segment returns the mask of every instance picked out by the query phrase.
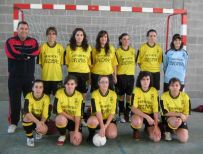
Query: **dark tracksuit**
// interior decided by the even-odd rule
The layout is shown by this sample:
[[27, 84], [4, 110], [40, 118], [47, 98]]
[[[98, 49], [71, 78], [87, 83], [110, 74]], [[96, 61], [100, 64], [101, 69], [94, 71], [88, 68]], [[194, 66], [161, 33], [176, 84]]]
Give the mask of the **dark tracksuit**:
[[5, 50], [8, 60], [8, 70], [9, 74], [8, 83], [9, 97], [10, 107], [9, 112], [9, 123], [17, 125], [20, 118], [21, 102], [21, 95], [23, 92], [23, 94], [25, 98], [26, 94], [32, 90], [32, 83], [34, 79], [35, 63], [35, 58], [39, 53], [39, 46], [36, 40], [32, 38], [28, 37], [27, 37], [25, 41], [21, 41], [18, 36], [16, 36], [9, 38], [6, 42], [5, 46]]

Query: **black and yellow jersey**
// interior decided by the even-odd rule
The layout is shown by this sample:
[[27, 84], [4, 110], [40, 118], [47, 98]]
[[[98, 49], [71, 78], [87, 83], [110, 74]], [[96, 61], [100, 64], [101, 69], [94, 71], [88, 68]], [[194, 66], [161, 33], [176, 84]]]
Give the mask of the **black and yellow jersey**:
[[131, 47], [128, 48], [128, 50], [125, 50], [120, 47], [116, 51], [116, 56], [118, 61], [117, 72], [118, 75], [135, 75], [135, 55], [136, 57], [135, 49]]
[[39, 118], [43, 118], [42, 117], [46, 119], [48, 118], [49, 107], [50, 103], [50, 99], [48, 95], [44, 94], [43, 95], [41, 98], [37, 99], [34, 97], [32, 92], [31, 92], [27, 94], [25, 98], [24, 109], [24, 113], [32, 113], [35, 117]]
[[92, 110], [93, 114], [97, 112], [101, 112], [102, 114], [102, 116], [103, 120], [108, 119], [108, 118], [110, 114], [114, 115], [116, 112], [116, 106], [117, 96], [115, 92], [111, 90], [108, 90], [107, 94], [105, 96], [101, 94], [100, 90], [98, 89], [99, 90], [95, 90], [92, 94], [91, 102], [92, 108]]
[[144, 91], [140, 88], [136, 87], [137, 88], [134, 88], [132, 96], [132, 100], [131, 101], [133, 106], [138, 109], [144, 113], [149, 114], [158, 113], [159, 111], [158, 98], [158, 94], [157, 90], [153, 87], [152, 87], [147, 91], [146, 92]]
[[191, 108], [190, 99], [188, 95], [184, 92], [180, 92], [180, 94], [175, 98], [174, 98], [171, 96], [169, 91], [166, 92], [162, 94], [160, 102], [163, 114], [165, 114], [169, 112], [173, 112], [180, 113], [187, 115], [191, 114], [190, 113]]
[[82, 112], [83, 98], [81, 93], [76, 90], [74, 91], [73, 95], [69, 96], [66, 92], [64, 88], [59, 89], [56, 93], [55, 98], [56, 102], [55, 100], [57, 112], [59, 114], [63, 112], [64, 112], [69, 115], [74, 116], [81, 116]]
[[161, 45], [156, 44], [153, 46], [152, 47], [147, 44], [149, 43], [145, 43], [141, 45], [138, 51], [137, 57], [136, 58], [136, 62], [139, 64], [141, 71], [146, 71], [154, 73], [156, 72], [160, 72], [160, 66], [163, 60], [163, 52], [161, 47], [159, 46]]
[[58, 43], [55, 44], [55, 46], [51, 47], [47, 44], [49, 43], [43, 43], [40, 47], [39, 64], [41, 64], [42, 68], [41, 79], [44, 81], [61, 81], [62, 79], [62, 66], [64, 62], [64, 49], [62, 45]]
[[68, 45], [66, 49], [66, 54], [65, 58], [66, 64], [68, 67], [68, 72], [86, 73], [87, 73], [91, 72], [89, 67], [91, 66], [91, 51], [92, 49], [90, 45], [88, 47], [87, 51], [83, 51], [85, 50], [81, 47], [76, 47], [76, 50], [75, 51], [70, 48], [70, 45]]
[[117, 65], [118, 65], [118, 64], [115, 54], [115, 48], [111, 45], [110, 44], [109, 54], [106, 55], [104, 47], [103, 49], [102, 47], [100, 52], [99, 52], [95, 49], [97, 48], [93, 48], [92, 55], [92, 67], [91, 72], [98, 75], [109, 75], [113, 73], [114, 71], [113, 67]]

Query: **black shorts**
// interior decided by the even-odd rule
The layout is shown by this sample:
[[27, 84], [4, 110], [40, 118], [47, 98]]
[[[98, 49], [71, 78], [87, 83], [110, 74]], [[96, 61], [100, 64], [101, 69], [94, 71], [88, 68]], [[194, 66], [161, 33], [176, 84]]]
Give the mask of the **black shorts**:
[[151, 73], [152, 75], [153, 83], [153, 87], [154, 87], [158, 90], [160, 90], [160, 72], [155, 72], [157, 73]]
[[[171, 131], [172, 133], [173, 129], [171, 129], [168, 125], [167, 119], [170, 117], [165, 117], [165, 123], [164, 124], [166, 125], [166, 129], [167, 131]], [[189, 130], [188, 129], [187, 122], [182, 122], [180, 126], [177, 128], [181, 128]]]
[[[143, 124], [145, 125], [145, 128], [151, 127], [155, 125], [149, 125], [149, 124], [145, 118], [143, 118]], [[148, 116], [150, 116], [152, 119], [154, 119], [154, 114], [147, 114]], [[131, 116], [135, 115], [134, 113], [131, 114]], [[146, 114], [146, 113], [145, 113]]]
[[[163, 87], [164, 91], [165, 92], [169, 90], [169, 83], [164, 83], [164, 89]], [[180, 91], [183, 91], [184, 85], [182, 83], [181, 86]]]
[[[155, 125], [149, 125], [149, 124], [145, 118], [143, 119], [143, 123], [145, 124], [145, 128], [151, 127]], [[154, 114], [147, 114], [148, 116], [150, 116], [151, 118], [154, 119]], [[146, 114], [146, 113], [145, 113]]]
[[135, 78], [134, 80], [134, 75], [117, 75], [117, 84], [114, 86], [116, 86], [116, 90], [117, 94], [121, 96], [125, 94], [130, 95], [131, 95], [134, 87], [134, 82]]
[[[114, 119], [109, 123], [112, 123], [116, 125], [117, 125], [116, 120]], [[107, 121], [107, 119], [103, 120], [103, 121], [104, 125]], [[96, 129], [100, 129], [100, 125], [99, 124], [96, 128]]]
[[187, 122], [182, 122], [180, 126], [177, 128], [181, 128], [189, 130], [188, 129]]
[[[91, 92], [92, 92], [100, 87], [98, 85], [98, 80], [99, 76], [102, 76], [97, 74], [91, 73]], [[114, 90], [114, 86], [113, 79], [112, 73], [111, 75], [105, 75], [108, 76], [109, 80], [109, 89]]]
[[48, 95], [52, 94], [55, 95], [57, 90], [61, 88], [62, 88], [62, 81], [43, 81], [44, 85], [44, 93]]
[[[75, 122], [71, 120], [68, 120], [68, 125], [67, 123], [66, 129], [68, 129], [70, 131], [75, 131]], [[79, 128], [79, 132], [82, 132], [82, 128], [80, 124]]]
[[83, 73], [69, 72], [69, 74], [75, 76], [77, 79], [77, 83], [78, 81], [76, 89], [77, 90], [81, 93], [86, 93], [88, 90], [87, 82], [89, 79], [89, 73]]

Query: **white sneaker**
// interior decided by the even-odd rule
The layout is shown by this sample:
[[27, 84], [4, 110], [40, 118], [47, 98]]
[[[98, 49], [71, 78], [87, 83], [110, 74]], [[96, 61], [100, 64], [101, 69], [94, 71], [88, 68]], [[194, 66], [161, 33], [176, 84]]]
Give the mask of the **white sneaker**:
[[87, 124], [84, 119], [81, 119], [81, 122], [82, 126], [87, 127]]
[[43, 135], [41, 134], [36, 133], [35, 138], [37, 140], [38, 140], [42, 139]]
[[120, 115], [120, 121], [121, 123], [125, 123], [126, 121], [124, 115]]
[[164, 133], [165, 137], [166, 142], [167, 141], [171, 141], [172, 140], [171, 133], [170, 132], [166, 132]]
[[35, 145], [34, 142], [34, 138], [27, 138], [27, 146], [32, 147], [36, 146]]
[[8, 133], [15, 133], [15, 131], [17, 127], [16, 125], [12, 124], [8, 126]]

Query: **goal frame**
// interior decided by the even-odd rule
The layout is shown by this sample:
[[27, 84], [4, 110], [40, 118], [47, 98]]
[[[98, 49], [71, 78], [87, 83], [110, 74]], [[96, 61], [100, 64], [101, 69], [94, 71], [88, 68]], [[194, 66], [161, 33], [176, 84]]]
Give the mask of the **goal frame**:
[[62, 4], [37, 4], [19, 3], [14, 3], [13, 8], [13, 25], [14, 35], [16, 35], [18, 22], [20, 21], [19, 14], [20, 12], [21, 14], [21, 19], [23, 22], [24, 18], [24, 14], [23, 10], [28, 9], [41, 9], [58, 10], [87, 11], [109, 11], [113, 13], [116, 12], [123, 12], [142, 13], [151, 13], [164, 14], [168, 14], [167, 20], [166, 35], [166, 45], [165, 47], [167, 51], [169, 47], [169, 45], [168, 47], [169, 41], [169, 37], [170, 21], [171, 17], [175, 15], [181, 15], [181, 20], [180, 33], [182, 37], [183, 47], [185, 49], [186, 49], [187, 39], [187, 10], [183, 9], [178, 9], [158, 8], [150, 8], [140, 7], [132, 6], [134, 7], [120, 6], [111, 6], [91, 5], [82, 5]]

